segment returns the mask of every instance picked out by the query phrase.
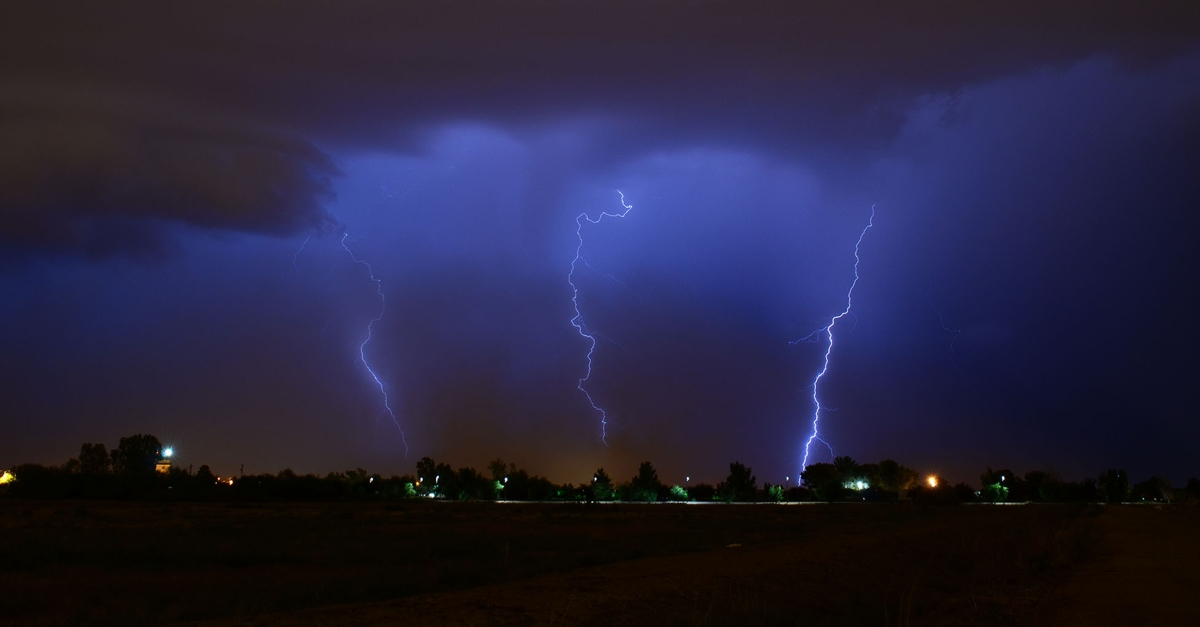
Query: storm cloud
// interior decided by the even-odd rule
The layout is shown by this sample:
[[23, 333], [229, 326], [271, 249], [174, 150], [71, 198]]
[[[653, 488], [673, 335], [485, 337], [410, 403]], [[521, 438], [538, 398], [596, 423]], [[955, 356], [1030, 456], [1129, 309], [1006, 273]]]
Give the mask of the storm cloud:
[[[597, 169], [656, 150], [699, 145], [745, 147], [796, 157], [799, 146], [828, 162], [857, 162], [862, 152], [895, 139], [916, 99], [1048, 65], [1062, 67], [1097, 54], [1112, 54], [1132, 65], [1154, 65], [1192, 44], [1200, 31], [1197, 9], [1185, 3], [1153, 2], [1131, 7], [1080, 2], [988, 4], [942, 2], [860, 4], [773, 2], [363, 2], [346, 5], [322, 2], [164, 4], [147, 2], [85, 4], [49, 1], [10, 8], [0, 28], [0, 240], [14, 247], [98, 254], [160, 247], [165, 224], [180, 223], [201, 228], [286, 235], [333, 224], [325, 208], [339, 170], [328, 151], [370, 150], [423, 152], [438, 126], [469, 121], [531, 134], [564, 122], [586, 122], [596, 127], [577, 165]], [[556, 201], [551, 194], [535, 212]]]
[[[383, 472], [412, 471], [369, 366], [383, 383], [412, 453], [479, 467], [498, 455], [563, 481], [580, 481], [601, 464], [620, 476], [650, 458], [663, 475], [717, 480], [732, 458], [752, 463], [762, 480], [794, 476], [813, 415], [811, 384], [826, 347], [790, 341], [806, 336], [845, 307], [855, 243], [875, 205], [877, 222], [861, 248], [861, 279], [822, 387], [823, 433], [838, 452], [869, 460], [887, 457], [968, 481], [984, 466], [1045, 467], [1079, 477], [1111, 464], [1183, 478], [1200, 465], [1192, 396], [1200, 332], [1187, 323], [1196, 296], [1194, 230], [1200, 153], [1200, 10], [1192, 3], [1097, 4], [1092, 2], [918, 3], [672, 2], [41, 2], [8, 8], [0, 24], [0, 382], [5, 386], [0, 463], [65, 459], [78, 443], [149, 431], [219, 472], [366, 467]], [[578, 245], [578, 217], [620, 208], [618, 189], [634, 208], [625, 219], [584, 225], [578, 303], [598, 341], [589, 389], [610, 412], [608, 446], [600, 441], [598, 418], [576, 387], [587, 366], [567, 278]]]

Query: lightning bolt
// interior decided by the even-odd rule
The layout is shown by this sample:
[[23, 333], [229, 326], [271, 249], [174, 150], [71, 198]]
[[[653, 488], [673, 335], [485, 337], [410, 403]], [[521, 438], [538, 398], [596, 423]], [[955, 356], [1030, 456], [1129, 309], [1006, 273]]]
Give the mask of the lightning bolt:
[[938, 316], [939, 322], [943, 330], [952, 335], [945, 354], [946, 357], [956, 372], [960, 375], [966, 375], [959, 366], [955, 358], [955, 344], [963, 330], [948, 327], [945, 322], [943, 312], [936, 308], [931, 301], [926, 301], [932, 311]]
[[819, 441], [829, 447], [832, 455], [833, 449], [829, 444], [819, 437], [818, 425], [822, 408], [818, 393], [819, 383], [827, 373], [834, 344], [834, 328], [839, 320], [847, 316], [854, 316], [851, 312], [853, 292], [859, 280], [858, 268], [860, 263], [859, 250], [866, 233], [873, 225], [873, 220], [875, 216], [875, 205], [872, 205], [870, 217], [868, 223], [861, 232], [854, 249], [854, 279], [847, 293], [847, 303], [844, 310], [832, 318], [829, 324], [803, 338], [791, 342], [792, 346], [801, 342], [813, 342], [815, 337], [824, 334], [826, 343], [826, 350], [824, 354], [822, 367], [816, 376], [811, 386], [812, 392], [812, 399], [815, 407], [812, 423], [812, 433], [805, 444], [801, 470], [807, 467], [811, 446], [814, 440]]
[[302, 253], [309, 242], [312, 234], [307, 234], [301, 246], [296, 252], [293, 257], [293, 266], [295, 271], [297, 275], [297, 279], [299, 278], [298, 257]]
[[381, 287], [381, 281], [374, 276], [372, 266], [367, 262], [356, 257], [353, 252], [346, 243], [349, 233], [343, 233], [341, 245], [349, 255], [353, 263], [361, 265], [367, 269], [369, 278], [375, 285], [377, 294], [380, 299], [381, 307], [378, 315], [367, 324], [367, 336], [360, 345], [360, 360], [379, 388], [384, 401], [384, 405], [398, 431], [405, 448], [405, 459], [408, 457], [409, 447], [406, 437], [390, 404], [390, 399], [386, 387], [370, 365], [365, 355], [365, 346], [371, 341], [373, 334], [373, 325], [381, 320], [386, 310], [386, 299]]
[[577, 228], [576, 232], [578, 241], [576, 255], [571, 264], [568, 280], [573, 292], [572, 300], [574, 307], [575, 315], [571, 322], [581, 336], [590, 341], [586, 357], [587, 365], [586, 374], [577, 381], [577, 388], [584, 394], [593, 410], [600, 415], [601, 437], [603, 443], [607, 446], [607, 412], [597, 404], [584, 385], [592, 376], [593, 355], [597, 345], [596, 336], [601, 334], [590, 331], [586, 324], [578, 302], [579, 290], [573, 279], [577, 268], [581, 263], [592, 271], [612, 279], [616, 279], [595, 269], [582, 256], [583, 239], [582, 230], [584, 221], [594, 224], [600, 223], [605, 217], [624, 218], [633, 207], [626, 203], [622, 192], [617, 190], [624, 210], [619, 213], [601, 212], [595, 220], [591, 219], [585, 211], [576, 217]]

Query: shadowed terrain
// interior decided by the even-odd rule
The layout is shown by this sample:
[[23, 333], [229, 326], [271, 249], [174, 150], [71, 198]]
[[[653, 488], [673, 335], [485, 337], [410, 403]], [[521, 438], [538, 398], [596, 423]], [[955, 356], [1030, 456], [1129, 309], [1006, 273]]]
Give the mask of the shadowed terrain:
[[728, 625], [735, 624], [1058, 624], [1124, 615], [1176, 616], [1177, 599], [1196, 582], [1197, 539], [1186, 532], [1200, 517], [1195, 510], [1086, 506], [745, 505], [603, 505], [410, 502], [401, 504], [177, 504], [7, 501], [0, 504], [0, 619], [6, 624], [118, 624], [176, 622], [267, 625], [364, 624]]

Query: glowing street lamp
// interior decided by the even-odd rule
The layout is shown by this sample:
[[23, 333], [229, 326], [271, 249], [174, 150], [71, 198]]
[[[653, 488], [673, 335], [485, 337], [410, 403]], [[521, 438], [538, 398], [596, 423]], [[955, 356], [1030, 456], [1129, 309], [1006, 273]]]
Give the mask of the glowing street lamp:
[[929, 475], [926, 479], [928, 486], [932, 488], [936, 488], [939, 483], [939, 479], [934, 475]]
[[167, 447], [162, 450], [162, 456], [165, 458], [170, 458], [173, 456], [174, 452], [172, 447]]

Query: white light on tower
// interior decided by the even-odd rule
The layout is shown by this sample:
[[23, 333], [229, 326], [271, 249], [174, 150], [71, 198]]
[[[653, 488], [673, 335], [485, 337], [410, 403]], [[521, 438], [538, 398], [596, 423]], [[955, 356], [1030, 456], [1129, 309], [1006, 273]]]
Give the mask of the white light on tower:
[[172, 447], [167, 447], [163, 449], [162, 454], [164, 458], [168, 458], [172, 457], [174, 452]]

